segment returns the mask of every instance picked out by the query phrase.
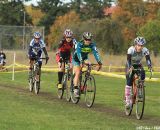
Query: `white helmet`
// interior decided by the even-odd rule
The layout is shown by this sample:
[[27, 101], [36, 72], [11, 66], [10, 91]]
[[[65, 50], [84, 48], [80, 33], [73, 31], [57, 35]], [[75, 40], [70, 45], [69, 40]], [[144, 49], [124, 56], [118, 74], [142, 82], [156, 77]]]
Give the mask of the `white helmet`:
[[38, 39], [42, 37], [41, 36], [40, 32], [34, 32], [34, 36], [33, 34], [34, 38]]
[[146, 42], [145, 38], [137, 36], [139, 37], [135, 38], [134, 43], [135, 45], [139, 44], [137, 45], [142, 45], [146, 44]]
[[66, 29], [64, 32], [64, 36], [67, 37], [72, 37], [73, 33], [70, 29]]
[[91, 40], [93, 36], [90, 32], [84, 32], [83, 35], [83, 39], [87, 39]]

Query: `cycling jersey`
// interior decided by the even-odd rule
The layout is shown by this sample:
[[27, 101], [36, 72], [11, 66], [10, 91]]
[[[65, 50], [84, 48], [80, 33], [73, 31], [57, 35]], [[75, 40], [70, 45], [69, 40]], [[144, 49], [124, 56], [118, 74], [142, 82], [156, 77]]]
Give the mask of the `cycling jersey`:
[[77, 42], [75, 41], [77, 40], [73, 39], [69, 42], [68, 42], [64, 39], [62, 39], [59, 44], [58, 47], [58, 51], [56, 55], [56, 61], [59, 62], [60, 58], [61, 57], [66, 60], [70, 60], [71, 63], [71, 57], [72, 49], [73, 51], [75, 47]]
[[137, 52], [134, 46], [132, 46], [128, 49], [127, 56], [127, 63], [129, 68], [132, 64], [139, 64], [144, 56], [146, 57], [147, 65], [150, 66], [151, 66], [151, 62], [149, 54], [149, 50], [145, 47], [144, 46], [141, 52]]
[[43, 48], [45, 48], [46, 47], [44, 42], [41, 38], [40, 40], [37, 44], [34, 39], [32, 39], [29, 46], [29, 54], [30, 56], [32, 52], [33, 53], [36, 55], [41, 55]]
[[79, 62], [74, 64], [79, 65], [80, 62], [81, 64], [84, 60], [88, 59], [88, 54], [92, 52], [93, 52], [95, 58], [97, 62], [101, 62], [101, 60], [95, 44], [95, 43], [92, 42], [90, 45], [86, 45], [85, 46], [84, 41], [80, 41], [79, 43], [78, 41], [77, 47], [75, 51], [73, 57], [73, 61], [75, 62]]
[[[32, 39], [30, 43], [29, 48], [28, 54], [30, 58], [30, 60], [35, 60], [35, 57], [39, 56], [37, 57], [40, 58], [42, 57], [42, 50], [47, 58], [48, 56], [46, 49], [46, 46], [43, 40], [41, 38], [37, 44], [35, 40], [36, 39]], [[38, 62], [41, 67], [42, 61], [42, 59], [39, 59]]]

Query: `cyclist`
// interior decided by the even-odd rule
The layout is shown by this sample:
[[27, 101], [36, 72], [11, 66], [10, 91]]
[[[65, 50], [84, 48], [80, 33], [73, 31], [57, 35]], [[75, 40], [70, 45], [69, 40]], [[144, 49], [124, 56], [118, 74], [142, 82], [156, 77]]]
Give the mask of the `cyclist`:
[[[127, 56], [126, 73], [126, 80], [127, 80], [125, 88], [125, 99], [126, 107], [129, 108], [131, 104], [131, 99], [130, 101], [131, 95], [130, 97], [131, 92], [131, 88], [133, 83], [133, 77], [136, 72], [132, 71], [133, 70], [133, 66], [131, 65], [136, 64], [141, 64], [141, 61], [144, 56], [146, 57], [146, 61], [149, 69], [151, 70], [152, 69], [152, 65], [150, 57], [149, 50], [145, 47], [143, 46], [146, 44], [146, 40], [142, 37], [139, 37], [138, 35], [138, 37], [134, 39], [134, 46], [132, 46], [128, 49]], [[145, 80], [145, 72], [142, 66], [141, 76], [141, 80]], [[130, 72], [132, 72], [131, 74], [130, 76]]]
[[84, 32], [82, 38], [82, 39], [79, 43], [78, 41], [77, 47], [74, 53], [72, 63], [73, 61], [73, 72], [75, 73], [74, 82], [74, 95], [75, 97], [79, 97], [79, 93], [78, 84], [79, 80], [80, 72], [82, 68], [84, 63], [89, 64], [90, 64], [90, 62], [88, 58], [88, 54], [91, 52], [93, 52], [95, 58], [98, 63], [99, 67], [98, 65], [98, 72], [101, 69], [102, 63], [97, 49], [95, 44], [92, 40], [92, 34], [89, 32]]
[[[58, 74], [58, 89], [62, 89], [62, 80], [64, 72], [65, 68], [64, 70], [64, 62], [62, 61], [69, 61], [71, 63], [72, 56], [71, 56], [72, 51], [74, 48], [76, 44], [76, 40], [73, 37], [73, 33], [70, 29], [66, 29], [63, 34], [63, 38], [60, 42], [58, 46], [58, 52], [56, 54], [56, 61], [58, 64], [58, 69], [59, 67]], [[70, 67], [72, 67], [71, 65]]]
[[34, 62], [38, 57], [39, 59], [38, 61], [40, 69], [42, 64], [42, 59], [39, 58], [42, 58], [42, 52], [44, 52], [46, 59], [46, 64], [49, 59], [48, 54], [46, 50], [46, 46], [42, 38], [40, 33], [39, 32], [35, 32], [33, 35], [33, 38], [30, 43], [28, 52], [30, 63], [30, 68], [28, 69], [32, 70]]
[[3, 51], [2, 49], [0, 52], [0, 70], [4, 68], [3, 67], [6, 63], [6, 55]]

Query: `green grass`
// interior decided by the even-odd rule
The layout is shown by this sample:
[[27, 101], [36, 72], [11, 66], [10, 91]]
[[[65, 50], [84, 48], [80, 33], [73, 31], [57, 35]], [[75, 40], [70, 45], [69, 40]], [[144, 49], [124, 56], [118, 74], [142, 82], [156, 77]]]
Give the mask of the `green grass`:
[[159, 94], [160, 92], [159, 83], [153, 82], [146, 82], [146, 101], [144, 117], [141, 121], [136, 120], [135, 113], [134, 109], [132, 116], [128, 117], [124, 115], [123, 95], [124, 91], [125, 80], [115, 78], [111, 78], [100, 76], [96, 76], [97, 91], [95, 103], [92, 108], [88, 109], [84, 104], [84, 100], [81, 100], [79, 104], [76, 105], [65, 101], [65, 99], [61, 100], [57, 98], [55, 85], [57, 81], [57, 73], [42, 73], [42, 79], [40, 92], [39, 96], [29, 92], [28, 88], [27, 79], [27, 73], [22, 73], [16, 73], [15, 77], [15, 81], [11, 81], [11, 74], [5, 73], [0, 73], [0, 130], [63, 130], [61, 129], [70, 130], [131, 130], [135, 130], [137, 126], [155, 126], [160, 125], [160, 98]]

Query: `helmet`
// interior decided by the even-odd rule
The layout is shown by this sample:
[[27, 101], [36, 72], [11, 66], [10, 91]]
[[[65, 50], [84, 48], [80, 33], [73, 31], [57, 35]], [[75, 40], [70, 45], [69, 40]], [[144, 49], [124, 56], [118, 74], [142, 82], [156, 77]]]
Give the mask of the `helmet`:
[[38, 39], [42, 37], [41, 36], [40, 32], [34, 32], [34, 36], [33, 34], [34, 38]]
[[67, 37], [72, 37], [73, 33], [70, 29], [66, 29], [64, 32], [64, 36]]
[[139, 37], [135, 38], [134, 43], [135, 45], [139, 44], [137, 45], [142, 45], [146, 44], [146, 40], [142, 37], [137, 36]]
[[83, 39], [87, 39], [91, 40], [93, 36], [90, 32], [84, 32], [83, 35]]

